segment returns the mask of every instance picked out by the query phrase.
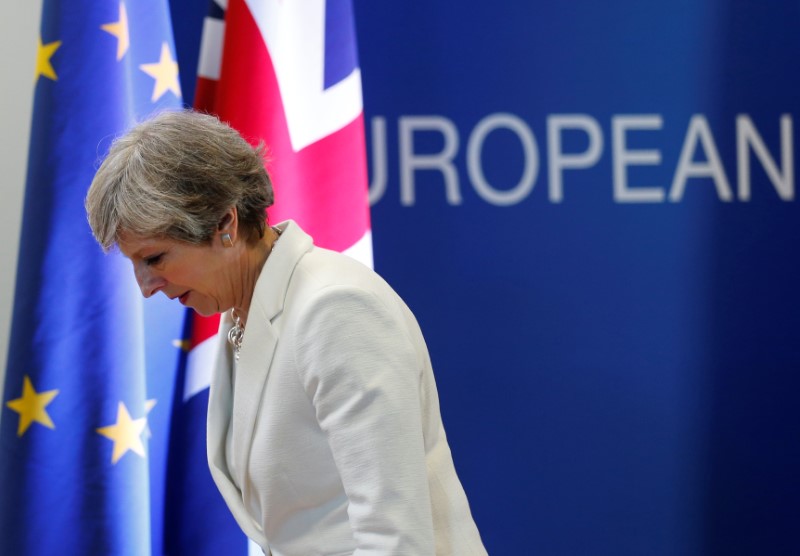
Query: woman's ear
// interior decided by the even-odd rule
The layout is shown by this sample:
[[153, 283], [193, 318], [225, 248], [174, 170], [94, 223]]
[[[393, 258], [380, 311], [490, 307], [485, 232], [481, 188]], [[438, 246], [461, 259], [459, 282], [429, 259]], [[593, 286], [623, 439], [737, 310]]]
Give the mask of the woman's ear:
[[217, 231], [220, 236], [223, 234], [228, 234], [229, 238], [234, 242], [236, 241], [238, 230], [238, 215], [236, 206], [229, 208], [220, 220], [217, 227]]

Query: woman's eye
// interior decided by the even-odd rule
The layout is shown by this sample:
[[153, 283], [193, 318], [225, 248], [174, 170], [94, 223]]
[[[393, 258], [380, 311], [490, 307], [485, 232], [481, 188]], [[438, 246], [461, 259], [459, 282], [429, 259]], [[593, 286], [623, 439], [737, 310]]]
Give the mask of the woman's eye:
[[145, 258], [145, 262], [148, 266], [152, 266], [159, 263], [162, 260], [163, 254], [160, 254]]

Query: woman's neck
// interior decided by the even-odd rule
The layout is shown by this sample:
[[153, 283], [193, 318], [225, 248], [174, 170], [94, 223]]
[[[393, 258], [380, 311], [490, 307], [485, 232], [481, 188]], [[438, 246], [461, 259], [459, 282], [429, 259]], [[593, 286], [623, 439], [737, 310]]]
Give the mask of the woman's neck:
[[240, 287], [241, 297], [233, 307], [241, 322], [241, 326], [245, 325], [256, 283], [269, 257], [272, 253], [280, 234], [275, 228], [269, 227], [262, 238], [254, 245], [245, 247], [245, 252], [243, 256], [243, 268], [240, 274], [241, 280]]

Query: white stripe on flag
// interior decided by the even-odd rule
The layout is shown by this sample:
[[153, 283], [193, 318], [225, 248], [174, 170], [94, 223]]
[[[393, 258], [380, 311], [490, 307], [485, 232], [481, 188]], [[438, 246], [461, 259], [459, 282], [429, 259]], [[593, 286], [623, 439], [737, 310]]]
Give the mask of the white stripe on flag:
[[209, 387], [214, 367], [217, 361], [218, 349], [219, 344], [217, 340], [216, 334], [200, 343], [189, 352], [187, 358], [186, 375], [184, 385], [183, 401], [185, 402], [198, 393]]
[[373, 255], [371, 235], [371, 231], [367, 230], [363, 236], [353, 245], [343, 251], [343, 253], [357, 260], [370, 268], [374, 268], [373, 261]]
[[264, 552], [259, 545], [252, 540], [248, 538], [248, 556], [264, 556]]
[[245, 0], [261, 32], [273, 63], [286, 115], [292, 147], [296, 152], [342, 128], [359, 116], [362, 111], [361, 80], [360, 70], [356, 68], [349, 76], [331, 87], [324, 89], [324, 55], [325, 0], [315, 0], [282, 2], [278, 0]]
[[204, 21], [202, 38], [198, 66], [198, 76], [214, 80], [219, 80], [221, 70], [222, 56], [222, 47], [224, 38], [225, 26], [224, 21], [210, 17], [206, 17]]

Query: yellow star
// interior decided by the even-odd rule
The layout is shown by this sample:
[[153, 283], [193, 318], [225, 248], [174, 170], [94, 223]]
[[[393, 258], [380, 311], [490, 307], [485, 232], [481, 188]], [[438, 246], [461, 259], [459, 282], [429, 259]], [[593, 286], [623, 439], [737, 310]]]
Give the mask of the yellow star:
[[178, 78], [178, 64], [172, 58], [168, 44], [166, 42], [162, 44], [161, 56], [159, 62], [150, 64], [144, 64], [140, 65], [140, 69], [155, 79], [155, 84], [153, 94], [151, 99], [154, 103], [169, 90], [173, 92], [177, 98], [181, 98], [181, 93]]
[[121, 60], [124, 55], [127, 51], [130, 45], [127, 11], [124, 3], [120, 1], [119, 21], [102, 25], [101, 29], [109, 33], [118, 39], [117, 52], [117, 61]]
[[7, 402], [7, 406], [18, 413], [20, 417], [17, 434], [21, 437], [34, 421], [54, 430], [55, 427], [45, 408], [55, 397], [60, 392], [57, 390], [52, 390], [40, 393], [36, 392], [31, 382], [29, 377], [25, 374], [23, 385], [23, 392], [21, 397]]
[[145, 458], [145, 452], [142, 440], [141, 435], [146, 425], [146, 418], [132, 419], [127, 409], [123, 403], [119, 401], [116, 424], [96, 429], [96, 432], [110, 439], [114, 442], [114, 446], [112, 456], [112, 464], [116, 464], [122, 456], [130, 450]]
[[191, 339], [174, 339], [172, 341], [172, 345], [177, 348], [182, 350], [182, 351], [186, 352], [190, 351], [191, 345]]
[[47, 44], [43, 44], [39, 36], [38, 41], [36, 72], [34, 79], [36, 82], [41, 74], [42, 75], [50, 79], [55, 81], [58, 79], [54, 69], [51, 64], [50, 59], [63, 42], [59, 41], [55, 41]]

